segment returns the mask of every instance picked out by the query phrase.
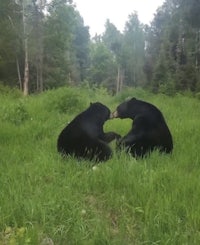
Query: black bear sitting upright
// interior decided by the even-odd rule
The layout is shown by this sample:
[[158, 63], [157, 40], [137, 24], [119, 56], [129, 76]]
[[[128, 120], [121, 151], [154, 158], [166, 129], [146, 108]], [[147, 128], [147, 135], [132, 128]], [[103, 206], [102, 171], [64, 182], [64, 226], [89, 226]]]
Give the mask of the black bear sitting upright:
[[173, 148], [173, 144], [172, 137], [170, 131], [160, 110], [153, 105], [149, 103], [133, 98], [129, 100], [124, 102], [118, 106], [115, 112], [113, 112], [113, 118], [119, 118], [123, 119], [125, 118], [129, 118], [133, 120], [132, 128], [129, 133], [118, 141], [117, 148], [124, 148], [128, 151], [135, 157], [142, 157], [149, 153], [155, 149], [159, 149], [160, 152], [171, 153]]
[[58, 152], [64, 155], [71, 155], [80, 158], [84, 158], [90, 160], [94, 160], [98, 162], [100, 161], [104, 161], [108, 160], [111, 156], [112, 152], [111, 148], [106, 144], [115, 139], [120, 138], [120, 135], [113, 132], [104, 133], [103, 128], [104, 122], [110, 118], [111, 114], [110, 110], [104, 105], [98, 102], [94, 103], [91, 103], [89, 107], [84, 111], [78, 115], [63, 129], [58, 138], [57, 145]]

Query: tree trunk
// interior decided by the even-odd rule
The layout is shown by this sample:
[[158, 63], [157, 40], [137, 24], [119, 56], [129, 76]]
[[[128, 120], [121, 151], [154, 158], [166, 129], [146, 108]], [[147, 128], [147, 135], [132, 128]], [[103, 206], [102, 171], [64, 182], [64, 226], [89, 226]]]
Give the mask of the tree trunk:
[[124, 70], [121, 70], [120, 81], [119, 91], [121, 91], [123, 86], [124, 78]]
[[28, 37], [26, 25], [27, 24], [26, 21], [25, 8], [25, 4], [23, 0], [22, 5], [23, 28], [24, 34], [23, 32], [24, 40], [24, 56], [25, 54], [24, 61], [24, 76], [23, 93], [26, 97], [27, 96], [29, 92], [28, 86], [29, 84], [29, 70], [28, 53]]
[[116, 83], [116, 94], [118, 94], [120, 90], [119, 91], [120, 87], [120, 67], [118, 64], [118, 69]]
[[38, 66], [39, 70], [38, 68], [39, 78], [39, 89], [41, 93], [43, 90], [43, 39], [42, 37], [43, 33], [42, 29], [43, 29], [41, 26], [41, 35], [39, 39], [39, 58], [38, 56], [39, 60], [39, 68]]
[[29, 84], [29, 71], [28, 56], [28, 40], [26, 37], [24, 41], [25, 45], [25, 59], [24, 74], [24, 80], [23, 93], [26, 97], [27, 96], [29, 92], [28, 86]]
[[36, 24], [37, 42], [37, 49], [36, 58], [37, 62], [36, 66], [37, 78], [37, 91], [42, 92], [43, 90], [43, 52], [44, 54], [43, 47], [43, 33], [44, 35], [43, 26], [43, 17], [44, 19], [43, 11], [46, 5], [46, 0], [42, 0], [36, 1], [38, 2], [32, 0], [35, 10], [36, 20]]
[[123, 71], [120, 67], [120, 65], [118, 65], [118, 72], [117, 76], [116, 89], [116, 94], [120, 92], [122, 90], [124, 79], [124, 69]]
[[22, 90], [22, 82], [20, 70], [18, 58], [16, 56], [16, 62], [17, 70], [19, 85], [21, 92]]
[[37, 78], [35, 79], [37, 79], [36, 84], [37, 82], [36, 87], [38, 92], [42, 92], [43, 90], [43, 48], [42, 45], [44, 44], [39, 42], [38, 45], [37, 61], [38, 61], [36, 65]]
[[200, 29], [198, 29], [196, 33], [196, 47], [195, 54], [196, 52], [195, 57], [195, 67], [198, 72], [199, 72], [199, 64], [200, 50]]

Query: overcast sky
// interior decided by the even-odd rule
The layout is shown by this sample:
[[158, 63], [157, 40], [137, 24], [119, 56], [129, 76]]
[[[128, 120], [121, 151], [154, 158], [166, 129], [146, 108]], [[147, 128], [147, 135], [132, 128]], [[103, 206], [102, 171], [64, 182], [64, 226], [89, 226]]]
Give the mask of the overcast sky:
[[90, 33], [92, 37], [96, 34], [100, 34], [104, 32], [104, 26], [107, 18], [116, 26], [118, 30], [123, 31], [125, 23], [128, 19], [128, 15], [137, 10], [138, 16], [140, 21], [145, 24], [149, 24], [153, 18], [157, 8], [163, 4], [165, 0], [74, 0], [78, 10], [84, 20], [85, 25], [90, 26]]

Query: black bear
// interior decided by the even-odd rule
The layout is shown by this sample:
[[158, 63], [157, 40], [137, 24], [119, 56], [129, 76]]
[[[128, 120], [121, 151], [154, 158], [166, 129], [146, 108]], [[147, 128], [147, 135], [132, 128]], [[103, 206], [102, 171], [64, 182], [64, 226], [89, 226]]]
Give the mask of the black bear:
[[93, 160], [97, 162], [104, 161], [108, 160], [112, 155], [112, 151], [108, 144], [110, 142], [115, 139], [120, 138], [121, 136], [113, 132], [104, 133], [103, 128], [104, 123], [110, 118], [111, 114], [110, 110], [104, 105], [98, 102], [94, 103], [91, 103], [89, 107], [84, 111], [78, 115], [63, 129], [58, 138], [57, 143], [57, 149], [61, 154], [66, 155], [70, 155], [74, 156], [78, 158], [84, 158], [89, 160]]
[[127, 152], [128, 151], [135, 157], [142, 157], [149, 153], [155, 149], [159, 149], [160, 152], [171, 153], [173, 148], [173, 142], [171, 134], [169, 129], [161, 112], [158, 108], [151, 104], [144, 101], [139, 100], [135, 98], [129, 100], [122, 103], [117, 107], [116, 111], [112, 113], [112, 118], [119, 118], [123, 119], [125, 118], [129, 118], [133, 120], [132, 127], [129, 133], [120, 139], [117, 143], [117, 149], [125, 148]]

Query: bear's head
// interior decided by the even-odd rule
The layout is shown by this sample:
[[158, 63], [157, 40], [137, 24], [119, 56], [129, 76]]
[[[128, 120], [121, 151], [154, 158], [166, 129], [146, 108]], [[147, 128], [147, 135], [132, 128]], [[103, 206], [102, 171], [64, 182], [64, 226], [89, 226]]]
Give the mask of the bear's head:
[[134, 119], [143, 109], [144, 105], [142, 101], [136, 99], [136, 98], [132, 98], [124, 102], [117, 106], [117, 110], [112, 113], [112, 118], [122, 118], [120, 119], [127, 118]]
[[88, 113], [89, 111], [90, 115], [92, 115], [97, 119], [104, 122], [105, 121], [106, 121], [111, 118], [111, 113], [110, 109], [106, 106], [99, 102], [93, 102], [95, 103], [90, 103], [90, 105], [88, 109]]

